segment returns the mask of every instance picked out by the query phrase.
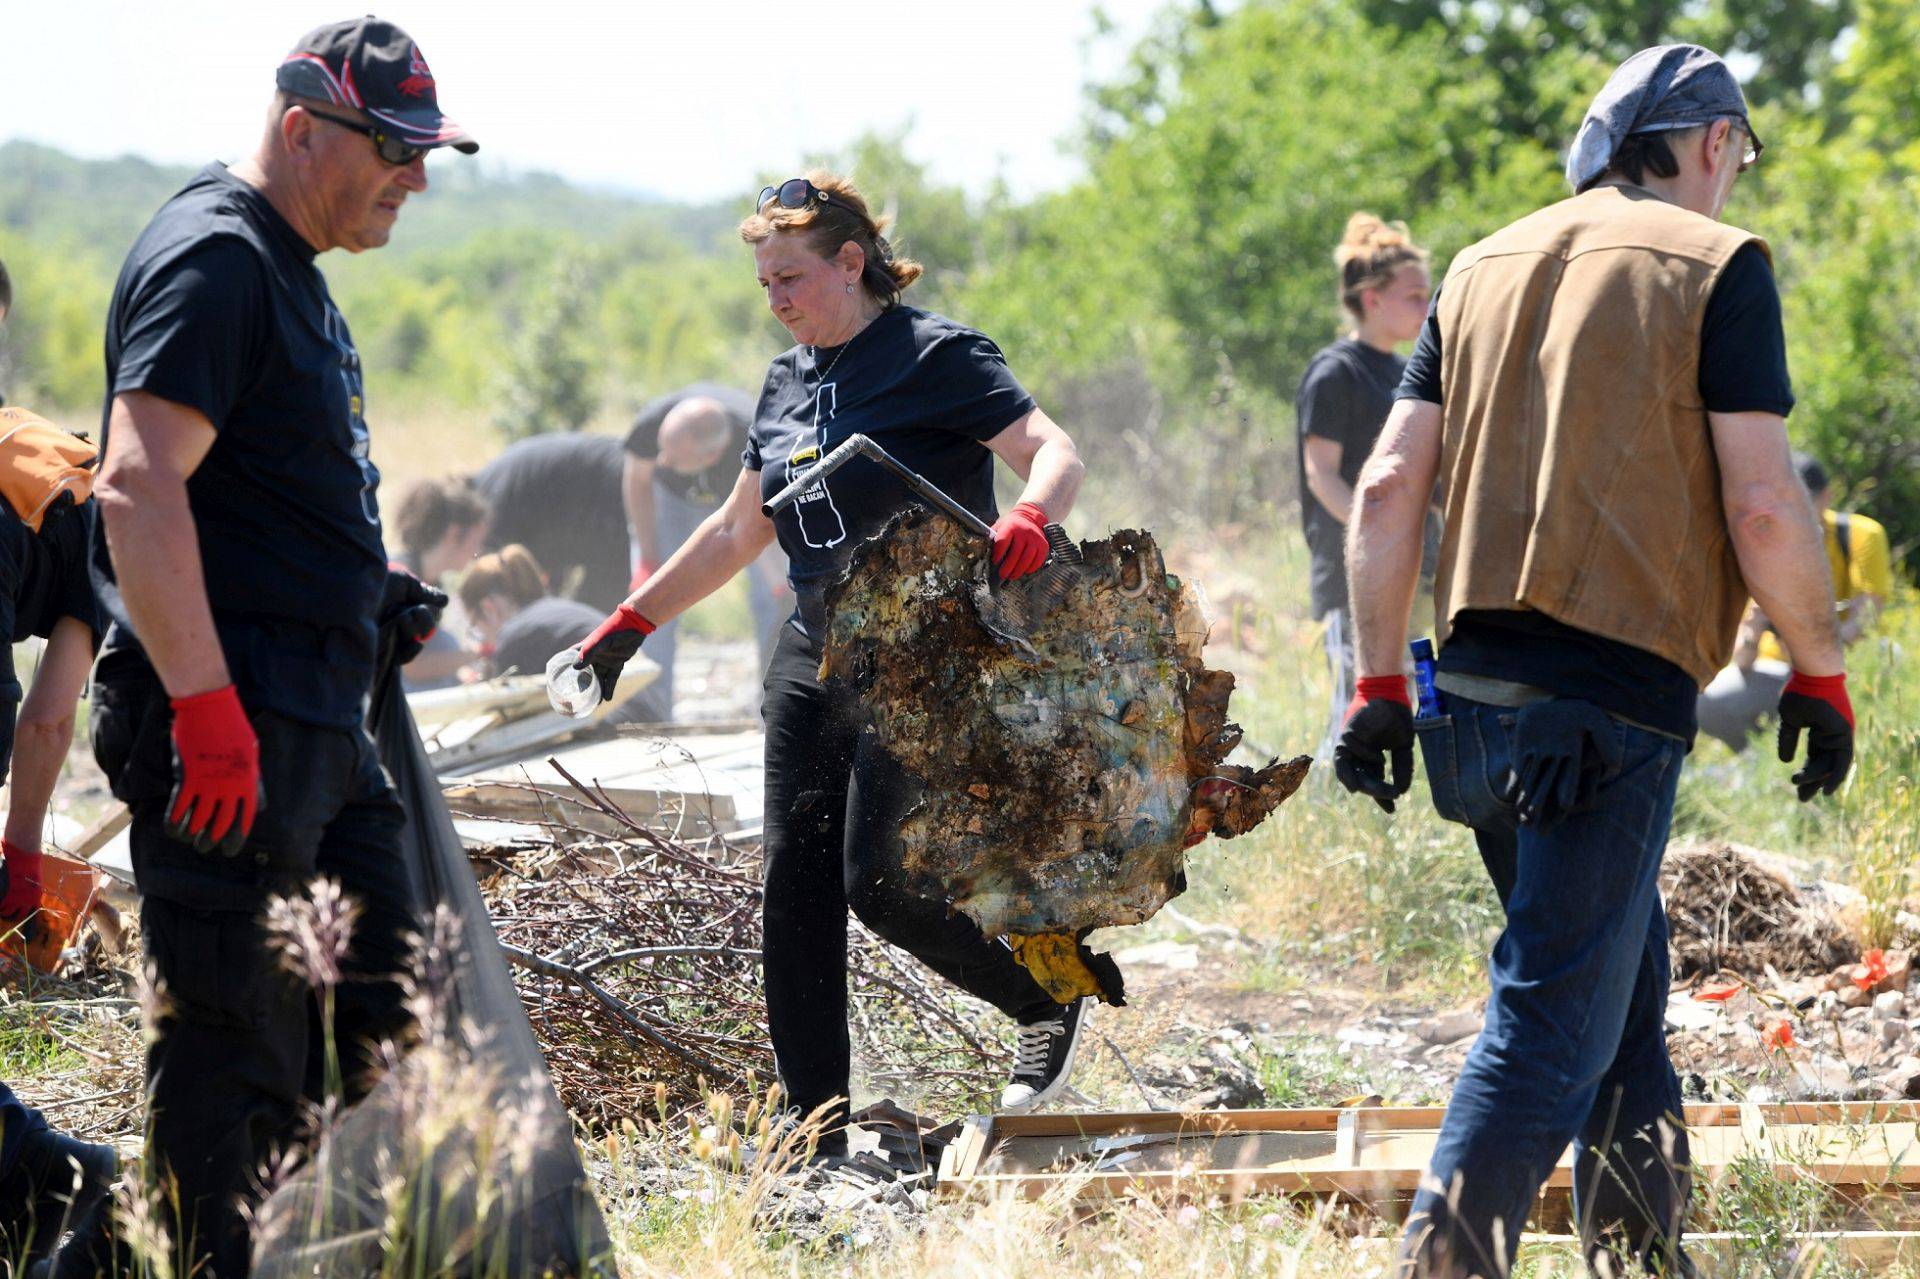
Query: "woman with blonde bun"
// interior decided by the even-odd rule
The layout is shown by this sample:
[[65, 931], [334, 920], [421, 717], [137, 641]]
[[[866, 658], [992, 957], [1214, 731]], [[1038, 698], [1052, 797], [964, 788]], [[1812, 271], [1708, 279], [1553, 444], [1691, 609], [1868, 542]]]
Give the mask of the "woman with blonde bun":
[[1349, 325], [1345, 335], [1313, 355], [1295, 397], [1302, 525], [1311, 558], [1311, 608], [1325, 626], [1325, 644], [1332, 675], [1330, 728], [1320, 754], [1329, 757], [1354, 691], [1353, 644], [1344, 557], [1345, 528], [1351, 513], [1354, 483], [1383, 426], [1407, 362], [1395, 348], [1416, 338], [1427, 315], [1431, 290], [1428, 252], [1414, 243], [1403, 223], [1389, 223], [1365, 211], [1352, 214], [1334, 257], [1340, 280], [1339, 298]]
[[547, 576], [533, 554], [523, 545], [512, 544], [474, 559], [460, 579], [458, 594], [476, 645], [488, 656], [492, 673], [541, 674], [551, 653], [600, 623], [601, 611], [581, 602], [552, 595]]

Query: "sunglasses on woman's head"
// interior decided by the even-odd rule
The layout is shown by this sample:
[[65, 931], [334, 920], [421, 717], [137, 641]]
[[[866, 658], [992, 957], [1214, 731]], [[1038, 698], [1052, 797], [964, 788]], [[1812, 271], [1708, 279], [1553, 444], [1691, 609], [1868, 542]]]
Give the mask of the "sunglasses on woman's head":
[[830, 194], [818, 188], [806, 178], [796, 176], [779, 184], [763, 187], [756, 202], [756, 211], [764, 209], [769, 202], [777, 199], [781, 207], [791, 209], [803, 208], [808, 202], [816, 200], [824, 204], [833, 202]]
[[303, 107], [309, 114], [366, 136], [372, 140], [381, 160], [396, 167], [403, 167], [412, 163], [431, 148], [404, 141], [376, 127], [307, 106]]

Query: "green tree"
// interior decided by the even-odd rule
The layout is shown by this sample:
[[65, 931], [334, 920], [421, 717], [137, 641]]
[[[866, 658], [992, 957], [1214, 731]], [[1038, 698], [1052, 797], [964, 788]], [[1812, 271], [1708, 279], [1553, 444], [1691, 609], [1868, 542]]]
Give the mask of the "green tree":
[[585, 254], [569, 253], [554, 262], [546, 276], [517, 309], [497, 398], [496, 424], [509, 439], [558, 430], [576, 430], [590, 423], [602, 400], [602, 366], [589, 322], [597, 304], [597, 266]]
[[1640, 49], [1663, 43], [1692, 42], [1709, 47], [1749, 68], [1749, 89], [1760, 102], [1803, 97], [1832, 65], [1834, 42], [1853, 20], [1853, 0], [1499, 0], [1495, 3], [1464, 4], [1451, 0], [1357, 0], [1360, 11], [1371, 21], [1408, 32], [1441, 31], [1455, 63], [1477, 74], [1491, 74], [1500, 88], [1501, 125], [1509, 131], [1526, 132], [1548, 145], [1565, 142], [1558, 128], [1566, 103], [1538, 74], [1541, 56], [1572, 50], [1613, 66]]

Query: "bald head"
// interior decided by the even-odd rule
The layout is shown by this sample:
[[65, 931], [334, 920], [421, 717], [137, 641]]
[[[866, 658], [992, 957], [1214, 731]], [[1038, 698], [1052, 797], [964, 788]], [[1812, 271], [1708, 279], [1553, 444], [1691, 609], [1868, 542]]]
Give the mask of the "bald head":
[[680, 401], [662, 418], [658, 441], [657, 465], [685, 474], [694, 474], [715, 465], [726, 450], [732, 434], [732, 423], [726, 410], [719, 400], [704, 396], [696, 396]]

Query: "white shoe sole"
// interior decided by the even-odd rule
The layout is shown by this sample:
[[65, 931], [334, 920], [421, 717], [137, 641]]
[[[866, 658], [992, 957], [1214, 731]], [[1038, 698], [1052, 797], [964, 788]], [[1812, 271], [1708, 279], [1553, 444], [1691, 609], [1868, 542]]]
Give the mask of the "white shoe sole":
[[1029, 1112], [1045, 1105], [1068, 1088], [1077, 1055], [1078, 1044], [1089, 1024], [1092, 1008], [1090, 1003], [1082, 1008], [1061, 1070], [1046, 1088], [1032, 1093], [1025, 1099], [1010, 1099], [1016, 1087], [1025, 1089], [1025, 1085], [1012, 1085], [1002, 1093], [1000, 1111], [1005, 1114], [1020, 1114]]

